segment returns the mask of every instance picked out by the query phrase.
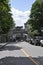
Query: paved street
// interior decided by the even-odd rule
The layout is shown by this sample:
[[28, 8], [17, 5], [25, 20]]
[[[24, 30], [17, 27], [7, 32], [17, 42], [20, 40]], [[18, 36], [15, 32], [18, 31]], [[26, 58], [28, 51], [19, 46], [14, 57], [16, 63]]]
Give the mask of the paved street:
[[35, 46], [30, 44], [26, 42], [11, 42], [13, 43], [8, 43], [6, 46], [1, 49], [0, 50], [0, 65], [10, 65], [8, 64], [13, 65], [43, 65], [43, 47], [39, 46]]

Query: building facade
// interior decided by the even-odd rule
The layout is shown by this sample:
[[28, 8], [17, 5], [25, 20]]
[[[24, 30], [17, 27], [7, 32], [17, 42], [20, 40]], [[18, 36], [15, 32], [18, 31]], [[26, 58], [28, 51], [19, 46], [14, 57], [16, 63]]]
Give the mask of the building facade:
[[11, 41], [20, 40], [24, 39], [25, 29], [24, 30], [22, 26], [18, 26], [16, 27], [11, 29], [8, 34], [8, 41]]

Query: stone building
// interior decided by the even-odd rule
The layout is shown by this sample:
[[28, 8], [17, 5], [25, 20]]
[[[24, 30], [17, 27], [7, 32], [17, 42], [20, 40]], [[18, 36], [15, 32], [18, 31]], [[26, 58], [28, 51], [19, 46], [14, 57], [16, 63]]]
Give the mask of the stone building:
[[28, 22], [27, 21], [24, 25], [27, 38], [28, 41], [30, 37], [30, 26]]
[[28, 33], [28, 28], [29, 26], [27, 21], [24, 25], [26, 33]]
[[15, 27], [11, 29], [10, 30], [8, 34], [8, 41], [14, 41], [18, 39], [20, 39], [18, 40], [25, 39], [23, 38], [25, 33], [25, 28], [24, 30], [22, 26], [18, 26], [16, 27]]

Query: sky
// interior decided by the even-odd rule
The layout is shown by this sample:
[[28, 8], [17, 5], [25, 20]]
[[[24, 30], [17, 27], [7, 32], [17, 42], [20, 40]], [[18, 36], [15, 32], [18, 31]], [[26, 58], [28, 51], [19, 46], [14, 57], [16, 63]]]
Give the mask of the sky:
[[25, 24], [26, 22], [29, 18], [30, 12], [32, 5], [33, 4], [35, 0], [10, 0], [11, 7], [11, 11], [13, 19], [15, 22], [16, 26], [24, 26], [24, 22]]

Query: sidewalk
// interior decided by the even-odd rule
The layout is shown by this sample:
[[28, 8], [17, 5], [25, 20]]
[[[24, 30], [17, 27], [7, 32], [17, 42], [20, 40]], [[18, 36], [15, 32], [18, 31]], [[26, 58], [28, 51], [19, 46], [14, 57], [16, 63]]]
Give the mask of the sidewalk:
[[0, 43], [0, 48], [1, 48], [7, 45], [7, 41], [6, 43]]

